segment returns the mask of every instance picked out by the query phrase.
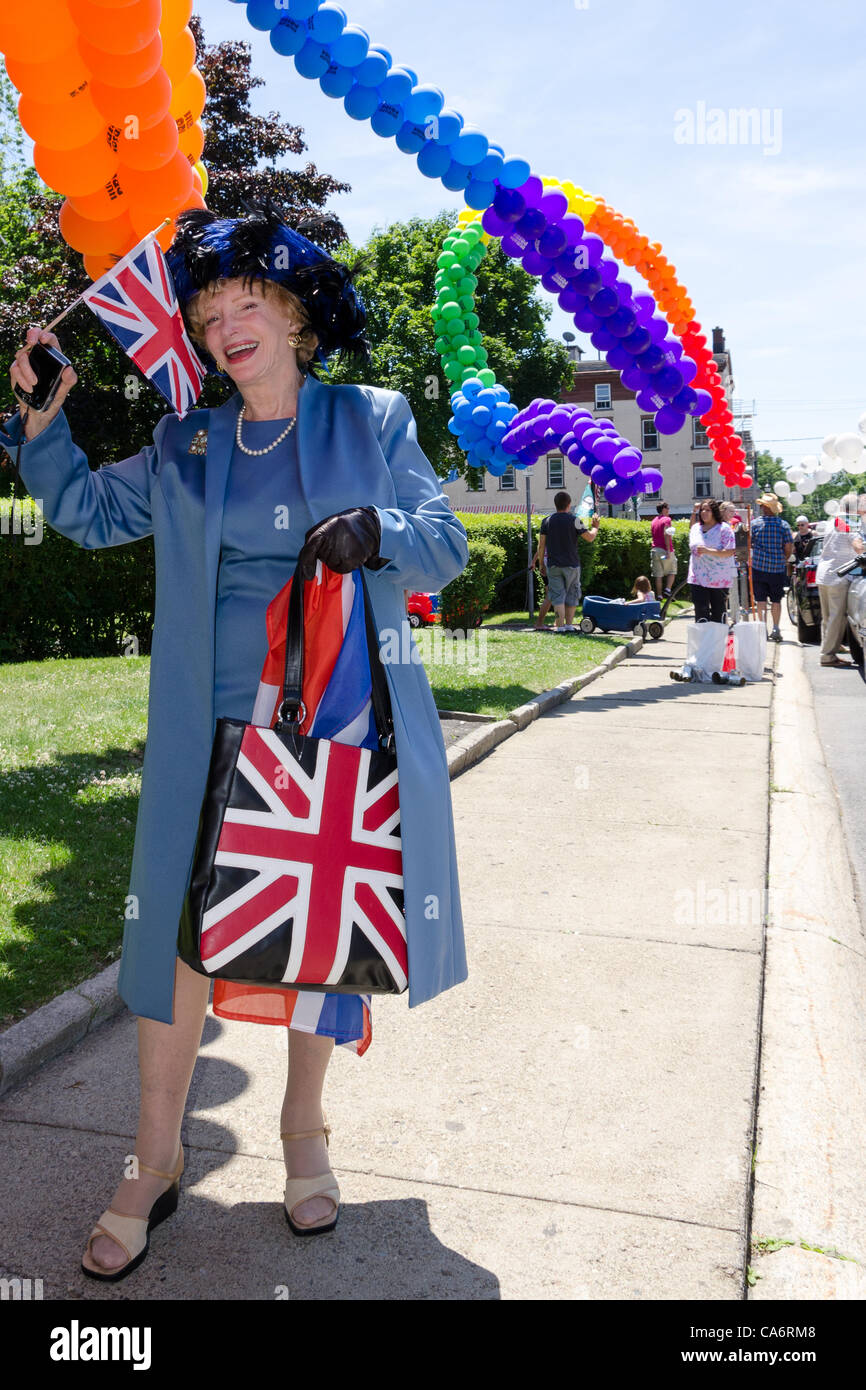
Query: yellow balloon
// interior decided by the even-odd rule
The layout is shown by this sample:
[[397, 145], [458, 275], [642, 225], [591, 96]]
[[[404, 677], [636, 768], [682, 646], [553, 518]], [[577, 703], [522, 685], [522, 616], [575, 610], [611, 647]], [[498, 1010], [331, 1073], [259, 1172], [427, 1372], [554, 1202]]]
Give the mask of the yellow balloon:
[[198, 174], [202, 184], [202, 196], [206, 197], [209, 181], [209, 177], [203, 162], [199, 161], [192, 166]]

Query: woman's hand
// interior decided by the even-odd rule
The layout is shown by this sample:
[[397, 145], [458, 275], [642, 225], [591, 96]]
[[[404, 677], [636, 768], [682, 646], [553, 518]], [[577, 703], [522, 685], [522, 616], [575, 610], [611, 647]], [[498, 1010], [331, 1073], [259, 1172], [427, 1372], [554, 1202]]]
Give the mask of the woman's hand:
[[[37, 411], [18, 401], [20, 415], [26, 417], [24, 433], [27, 440], [31, 440], [43, 431], [59, 413], [69, 392], [79, 379], [73, 367], [69, 366], [63, 369], [60, 385], [54, 399], [45, 411]], [[26, 392], [32, 391], [38, 378], [30, 365], [29, 349], [38, 342], [60, 350], [58, 339], [54, 333], [35, 327], [28, 330], [26, 338], [26, 346], [17, 353], [10, 368], [10, 379], [13, 389], [16, 385]]]
[[[373, 508], [360, 508], [354, 507], [325, 518], [307, 531], [304, 545], [299, 556], [301, 574], [305, 580], [313, 580], [315, 573], [317, 559], [337, 573], [347, 573], [378, 557], [381, 530], [377, 514]], [[378, 568], [389, 562], [382, 560]]]

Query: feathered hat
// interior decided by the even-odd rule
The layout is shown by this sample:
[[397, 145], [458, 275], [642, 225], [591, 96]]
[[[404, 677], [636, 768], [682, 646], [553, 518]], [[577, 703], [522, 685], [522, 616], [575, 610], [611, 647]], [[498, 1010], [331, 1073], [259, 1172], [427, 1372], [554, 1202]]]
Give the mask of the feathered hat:
[[[327, 218], [310, 218], [291, 229], [278, 209], [268, 202], [244, 203], [248, 215], [238, 219], [221, 218], [207, 209], [190, 209], [178, 215], [175, 235], [166, 257], [181, 308], [184, 312], [194, 295], [219, 279], [268, 279], [283, 286], [302, 300], [319, 341], [316, 357], [322, 363], [337, 350], [342, 357], [353, 357], [366, 365], [371, 349], [365, 335], [366, 311], [352, 281], [357, 270], [340, 263], [304, 235], [302, 231], [326, 230]], [[215, 364], [203, 348], [197, 349], [204, 363], [215, 370]]]

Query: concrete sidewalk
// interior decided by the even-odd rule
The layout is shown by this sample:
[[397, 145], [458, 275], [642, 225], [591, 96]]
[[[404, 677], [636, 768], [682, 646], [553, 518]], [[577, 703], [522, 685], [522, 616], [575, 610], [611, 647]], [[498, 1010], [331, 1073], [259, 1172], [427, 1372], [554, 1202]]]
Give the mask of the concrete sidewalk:
[[185, 1120], [186, 1174], [178, 1213], [152, 1237], [151, 1253], [140, 1270], [116, 1286], [91, 1284], [77, 1270], [86, 1235], [113, 1190], [134, 1137], [137, 1105], [136, 1028], [128, 1012], [103, 1026], [0, 1100], [3, 1130], [0, 1276], [42, 1278], [46, 1299], [272, 1299], [283, 1286], [291, 1299], [743, 1299], [760, 1055], [772, 679], [742, 688], [674, 684], [667, 673], [684, 658], [686, 620], [674, 620], [665, 635], [508, 740], [452, 784], [470, 972], [467, 983], [410, 1012], [403, 998], [374, 1000], [374, 1044], [361, 1060], [337, 1049], [326, 1090], [332, 1160], [345, 1200], [338, 1231], [315, 1241], [290, 1237], [280, 1208], [284, 1174], [277, 1128], [287, 1056], [285, 1030], [208, 1019]]

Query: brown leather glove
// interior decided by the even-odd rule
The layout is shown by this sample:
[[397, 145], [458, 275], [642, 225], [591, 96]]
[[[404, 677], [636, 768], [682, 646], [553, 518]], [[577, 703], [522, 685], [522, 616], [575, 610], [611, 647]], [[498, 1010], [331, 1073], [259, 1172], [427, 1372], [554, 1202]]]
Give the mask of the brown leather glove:
[[325, 518], [308, 530], [299, 557], [302, 577], [306, 580], [314, 579], [317, 559], [337, 573], [346, 573], [365, 565], [371, 569], [379, 569], [389, 563], [388, 559], [381, 558], [378, 554], [381, 537], [381, 529], [377, 513], [373, 507], [353, 507]]

